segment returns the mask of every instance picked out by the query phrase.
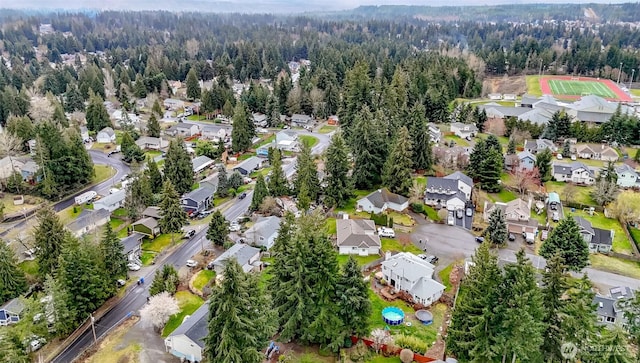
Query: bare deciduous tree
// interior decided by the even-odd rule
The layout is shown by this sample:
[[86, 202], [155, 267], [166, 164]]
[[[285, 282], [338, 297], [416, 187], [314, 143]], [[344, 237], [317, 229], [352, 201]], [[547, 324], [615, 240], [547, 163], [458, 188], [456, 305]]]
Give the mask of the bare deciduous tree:
[[188, 54], [190, 58], [194, 58], [197, 54], [199, 50], [199, 43], [197, 40], [192, 38], [192, 39], [187, 40], [185, 47]]
[[539, 185], [540, 185], [540, 181], [538, 169], [534, 168], [533, 170], [517, 169], [511, 174], [512, 178], [511, 178], [513, 186], [515, 187], [520, 195], [522, 195], [527, 191], [534, 188]]
[[166, 323], [170, 317], [180, 311], [177, 300], [167, 292], [163, 292], [151, 297], [148, 302], [140, 311], [141, 321], [145, 324], [152, 326], [157, 329], [161, 329]]
[[271, 215], [279, 216], [281, 213], [281, 209], [278, 205], [275, 198], [271, 197], [272, 196], [267, 196], [260, 205], [259, 210], [260, 213], [265, 215], [266, 216], [273, 216]]
[[410, 194], [409, 202], [412, 203], [419, 203], [423, 200], [424, 196], [424, 190], [423, 186], [419, 184], [417, 180], [414, 180], [411, 188], [409, 192]]
[[393, 337], [386, 331], [382, 329], [379, 328], [375, 329], [371, 332], [371, 338], [373, 342], [373, 347], [377, 354], [379, 352], [383, 345], [387, 344], [391, 344], [393, 340]]
[[561, 194], [565, 202], [573, 202], [575, 195], [577, 192], [577, 187], [573, 184], [568, 183], [564, 189]]
[[110, 98], [116, 95], [115, 88], [115, 84], [112, 73], [108, 70], [106, 69], [102, 69], [102, 72], [104, 76], [103, 79], [105, 94], [106, 98]]
[[38, 123], [52, 118], [54, 112], [54, 108], [50, 101], [45, 97], [41, 97], [38, 96], [31, 98], [30, 107], [28, 112], [32, 119]]
[[616, 200], [607, 209], [612, 215], [624, 223], [635, 222], [640, 220], [640, 193], [632, 191], [623, 191], [618, 195]]

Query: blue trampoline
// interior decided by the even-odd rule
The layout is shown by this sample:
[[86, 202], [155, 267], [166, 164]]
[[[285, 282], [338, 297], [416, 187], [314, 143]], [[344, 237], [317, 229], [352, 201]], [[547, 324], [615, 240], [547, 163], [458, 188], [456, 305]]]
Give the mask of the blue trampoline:
[[382, 310], [383, 321], [387, 324], [391, 326], [396, 326], [402, 324], [405, 316], [404, 312], [400, 309], [396, 307], [387, 307]]

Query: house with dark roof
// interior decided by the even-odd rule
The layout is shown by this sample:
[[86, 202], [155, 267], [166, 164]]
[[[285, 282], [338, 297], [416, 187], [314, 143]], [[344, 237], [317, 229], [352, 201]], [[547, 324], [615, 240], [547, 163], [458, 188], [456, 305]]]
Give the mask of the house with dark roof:
[[594, 298], [593, 302], [596, 306], [597, 321], [601, 325], [609, 326], [617, 325], [626, 326], [626, 318], [624, 314], [628, 302], [635, 297], [635, 292], [627, 286], [618, 286], [610, 289], [608, 296], [597, 294]]
[[303, 127], [308, 125], [312, 120], [312, 117], [308, 115], [300, 114], [293, 114], [291, 117], [291, 122], [293, 126]]
[[6, 326], [20, 322], [20, 316], [25, 307], [22, 301], [18, 298], [14, 298], [2, 306], [0, 308], [0, 326]]
[[153, 218], [159, 221], [162, 217], [160, 208], [156, 206], [148, 206], [142, 213], [142, 217], [149, 217]]
[[89, 233], [98, 227], [110, 222], [110, 212], [105, 209], [92, 210], [86, 209], [79, 214], [77, 218], [67, 225], [66, 227], [75, 237], [79, 237], [85, 234]]
[[120, 240], [123, 246], [123, 250], [124, 254], [129, 262], [133, 262], [139, 265], [143, 265], [140, 260], [141, 252], [141, 244], [145, 234], [135, 232]]
[[213, 193], [211, 189], [204, 187], [200, 187], [196, 189], [189, 192], [182, 197], [181, 201], [183, 208], [188, 215], [193, 215], [205, 210], [209, 208], [213, 199]]
[[516, 154], [506, 155], [504, 161], [505, 169], [512, 171], [530, 171], [534, 169], [536, 161], [536, 156], [530, 152], [525, 150]]
[[372, 212], [376, 214], [383, 212], [388, 209], [400, 212], [408, 208], [408, 198], [391, 192], [387, 188], [383, 189], [379, 189], [362, 198], [357, 201], [357, 209], [367, 212]]
[[279, 230], [281, 221], [279, 217], [273, 216], [266, 217], [259, 217], [255, 224], [249, 228], [243, 233], [248, 243], [257, 246], [265, 247], [268, 251], [273, 246]]
[[260, 269], [261, 264], [260, 257], [260, 249], [243, 243], [236, 243], [213, 261], [213, 266], [217, 276], [222, 276], [226, 261], [230, 259], [235, 259], [242, 268], [244, 272], [248, 272]]
[[265, 160], [256, 156], [252, 156], [239, 164], [232, 169], [238, 172], [243, 176], [247, 176], [253, 172], [262, 168], [263, 164]]
[[525, 140], [524, 146], [524, 150], [534, 155], [548, 148], [551, 152], [556, 152], [557, 148], [554, 143], [550, 140], [546, 139], [537, 139], [535, 140]]
[[580, 229], [580, 233], [584, 240], [588, 245], [590, 252], [599, 252], [606, 253], [611, 251], [614, 234], [614, 230], [608, 230], [592, 227], [592, 224], [584, 218], [577, 216], [573, 216], [579, 226]]
[[380, 254], [381, 244], [381, 240], [377, 233], [374, 221], [361, 219], [339, 219], [336, 221], [337, 227], [337, 245], [339, 250], [339, 254], [351, 254], [363, 256], [374, 255]]
[[553, 163], [552, 168], [552, 174], [555, 180], [559, 181], [570, 182], [578, 184], [592, 185], [595, 181], [595, 172], [583, 163], [575, 161], [570, 164]]
[[202, 362], [205, 345], [204, 340], [208, 333], [208, 320], [209, 306], [207, 301], [192, 314], [186, 318], [179, 327], [175, 330], [164, 340], [166, 349], [169, 353], [183, 361], [187, 361], [193, 363]]
[[623, 188], [627, 188], [636, 187], [640, 186], [640, 177], [634, 168], [624, 163], [615, 167], [615, 171], [617, 175], [617, 179], [616, 181], [617, 185]]
[[154, 238], [161, 232], [158, 221], [154, 218], [150, 217], [145, 217], [133, 223], [132, 226], [133, 231], [138, 232], [147, 236]]
[[464, 209], [466, 205], [470, 200], [473, 186], [473, 180], [461, 172], [457, 171], [445, 177], [428, 177], [425, 195], [425, 204], [433, 207], [437, 209], [444, 208], [451, 211], [459, 209]]

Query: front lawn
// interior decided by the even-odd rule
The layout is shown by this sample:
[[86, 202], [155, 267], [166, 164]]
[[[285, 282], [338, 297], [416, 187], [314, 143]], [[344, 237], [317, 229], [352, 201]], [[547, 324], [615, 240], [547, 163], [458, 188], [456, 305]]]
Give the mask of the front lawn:
[[276, 136], [274, 134], [270, 134], [268, 137], [260, 139], [262, 140], [260, 141], [254, 145], [254, 148], [260, 148], [260, 147], [271, 143], [275, 141]]
[[454, 135], [448, 135], [444, 137], [444, 139], [450, 141], [454, 141], [457, 146], [468, 147], [469, 145], [468, 141], [458, 136]]
[[401, 363], [401, 361], [399, 357], [398, 356], [386, 357], [378, 355], [366, 362], [369, 363]]
[[592, 268], [634, 278], [636, 279], [640, 279], [640, 263], [616, 258], [594, 253], [590, 255], [590, 260]]
[[618, 220], [614, 219], [606, 218], [603, 213], [596, 213], [592, 216], [581, 210], [576, 210], [573, 214], [569, 208], [564, 209], [565, 216], [573, 215], [582, 217], [592, 223], [592, 227], [608, 230], [614, 230], [613, 248], [614, 252], [631, 255], [633, 250], [632, 249], [631, 243], [624, 232], [623, 227]]
[[94, 183], [99, 183], [104, 181], [112, 177], [115, 173], [115, 170], [111, 167], [112, 166], [95, 164], [94, 167], [95, 174], [91, 181]]
[[445, 292], [450, 292], [452, 288], [452, 285], [450, 281], [450, 275], [456, 263], [452, 263], [446, 267], [441, 271], [438, 274], [443, 285], [446, 287]]
[[[171, 234], [161, 234], [154, 239], [150, 239], [145, 237], [142, 244], [142, 250], [148, 251], [161, 252], [167, 247], [171, 244]], [[174, 243], [180, 243], [182, 235], [183, 234], [177, 233], [174, 236]]]
[[323, 125], [318, 131], [318, 133], [325, 134], [331, 133], [337, 129], [337, 127], [335, 126]]
[[441, 220], [439, 216], [438, 217], [438, 212], [433, 208], [429, 206], [425, 205], [424, 208], [424, 210], [428, 218], [433, 221], [437, 222]]
[[353, 194], [354, 195], [342, 208], [338, 208], [335, 210], [340, 211], [342, 211], [349, 214], [355, 214], [356, 205], [358, 200], [367, 195], [371, 193], [371, 191], [363, 190], [355, 190]]
[[518, 198], [518, 196], [513, 192], [505, 188], [502, 188], [500, 192], [496, 193], [492, 193], [488, 194], [489, 198], [493, 200], [495, 202], [501, 202], [506, 203], [514, 200]]
[[76, 219], [84, 209], [93, 209], [92, 204], [83, 204], [81, 205], [74, 205], [64, 209], [57, 213], [59, 217], [61, 222], [66, 225]]
[[393, 220], [394, 224], [398, 224], [404, 226], [410, 227], [414, 225], [415, 221], [407, 214], [397, 212], [388, 210], [387, 215], [388, 218], [393, 218]]
[[[376, 260], [380, 258], [380, 256], [378, 255], [360, 256], [356, 255], [352, 255], [358, 264], [359, 266], [363, 266]], [[338, 255], [337, 259], [339, 264], [342, 265], [346, 264], [349, 258], [349, 255]]]
[[421, 249], [417, 247], [410, 241], [404, 242], [397, 239], [381, 238], [382, 248], [383, 252], [391, 251], [404, 252], [408, 252], [416, 254], [420, 254], [424, 252]]
[[332, 235], [330, 236], [336, 235], [337, 231], [337, 222], [335, 218], [327, 218], [325, 221], [326, 231], [327, 229], [327, 234]]
[[[598, 205], [592, 198], [590, 194], [592, 187], [584, 186], [574, 186], [575, 190], [575, 195], [570, 199], [574, 202], [586, 205], [593, 206]], [[557, 182], [552, 181], [545, 183], [546, 193], [554, 192], [558, 193], [560, 197], [562, 202], [566, 202], [565, 197], [564, 191], [569, 184], [564, 182]]]
[[161, 151], [151, 150], [145, 152], [145, 157], [146, 155], [147, 159], [149, 158], [153, 159], [158, 156], [162, 155], [162, 153]]
[[299, 135], [299, 139], [301, 143], [306, 144], [310, 147], [312, 148], [314, 146], [319, 142], [318, 138], [308, 135]]
[[216, 273], [212, 270], [204, 269], [199, 272], [196, 276], [193, 281], [193, 287], [198, 290], [200, 291], [214, 278], [215, 278]]
[[162, 334], [163, 338], [167, 336], [182, 324], [185, 316], [193, 314], [204, 302], [204, 300], [198, 296], [188, 291], [179, 291], [173, 296], [178, 300], [178, 304], [181, 310], [178, 314], [172, 316], [167, 323], [164, 328]]
[[146, 266], [150, 265], [154, 258], [156, 254], [155, 252], [149, 251], [146, 251], [142, 252], [140, 259], [143, 265]]

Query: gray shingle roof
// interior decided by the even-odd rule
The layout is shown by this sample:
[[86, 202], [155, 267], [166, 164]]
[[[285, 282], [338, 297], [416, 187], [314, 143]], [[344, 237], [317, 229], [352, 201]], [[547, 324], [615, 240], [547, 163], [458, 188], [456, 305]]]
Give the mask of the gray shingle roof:
[[615, 304], [615, 299], [603, 296], [596, 295], [593, 302], [596, 304], [597, 309], [596, 311], [598, 316], [612, 317], [614, 318], [616, 317]]
[[232, 169], [235, 170], [242, 169], [250, 172], [256, 169], [264, 160], [256, 156], [252, 156], [236, 166]]
[[599, 245], [603, 245], [612, 246], [612, 234], [610, 230], [606, 230], [598, 228], [593, 228], [595, 234], [593, 238], [591, 243]]
[[101, 130], [98, 132], [105, 133], [111, 137], [115, 135], [115, 131], [110, 127], [106, 127]]
[[205, 347], [204, 339], [208, 333], [208, 319], [209, 307], [208, 302], [205, 302], [187, 319], [176, 329], [169, 335], [171, 337], [183, 335], [188, 337], [202, 348]]
[[582, 217], [576, 216], [574, 216], [574, 218], [577, 223], [580, 227], [581, 229], [589, 233], [590, 234], [595, 235], [595, 233], [594, 229], [589, 221], [588, 221]]
[[457, 171], [453, 173], [444, 177], [445, 179], [456, 180], [462, 181], [464, 183], [471, 187], [473, 187], [473, 181], [470, 177], [459, 171]]
[[206, 156], [202, 155], [197, 157], [192, 160], [192, 168], [194, 172], [200, 171], [202, 169], [208, 165], [212, 165], [213, 161], [212, 159]]
[[107, 210], [102, 208], [96, 211], [90, 210], [83, 210], [79, 216], [73, 221], [67, 225], [68, 229], [74, 232], [80, 231], [86, 227], [102, 219], [106, 218], [110, 216], [110, 212]]
[[626, 172], [633, 173], [638, 173], [632, 167], [627, 164], [624, 164], [624, 163], [620, 165], [615, 167], [615, 169], [616, 173], [621, 174]]
[[268, 217], [261, 217], [257, 220], [255, 224], [245, 231], [245, 236], [252, 237], [254, 236], [252, 235], [261, 236], [266, 239], [279, 231], [280, 225], [280, 218], [275, 216], [270, 216]]
[[152, 230], [158, 227], [158, 221], [155, 219], [150, 217], [146, 217], [139, 220], [133, 223], [132, 226], [138, 225], [142, 225]]
[[576, 161], [570, 164], [566, 164], [554, 163], [553, 166], [553, 170], [554, 174], [571, 175], [573, 171], [582, 168], [589, 172], [590, 176], [594, 176], [594, 172], [588, 166], [581, 162]]
[[214, 266], [224, 266], [225, 261], [230, 258], [235, 258], [240, 266], [244, 266], [249, 262], [250, 258], [260, 252], [260, 249], [244, 244], [239, 243], [234, 245], [214, 260]]
[[151, 217], [157, 219], [161, 219], [161, 210], [159, 207], [155, 206], [149, 206], [142, 212], [142, 216], [147, 217]]
[[397, 204], [402, 204], [409, 200], [405, 197], [397, 194], [392, 193], [386, 189], [380, 189], [375, 191], [364, 197], [364, 198], [369, 200], [374, 206], [378, 208], [382, 208], [385, 203], [389, 202]]
[[114, 193], [104, 197], [97, 201], [97, 203], [108, 206], [113, 205], [119, 203], [125, 199], [126, 195], [126, 189], [122, 189]]
[[636, 295], [635, 294], [633, 290], [627, 286], [619, 286], [610, 289], [610, 293], [611, 297], [615, 299], [626, 298], [632, 298]]
[[361, 219], [357, 220], [349, 219], [348, 220], [342, 219], [337, 219], [337, 246], [364, 247], [381, 247], [381, 242], [379, 237], [375, 232], [375, 223], [371, 220], [367, 220]]
[[126, 237], [121, 239], [121, 242], [124, 248], [123, 248], [125, 253], [127, 253], [132, 250], [136, 248], [140, 244], [142, 239], [143, 239], [144, 235], [140, 233], [135, 232], [130, 235]]
[[211, 197], [213, 193], [211, 189], [209, 188], [204, 187], [200, 187], [196, 189], [195, 189], [184, 195], [182, 199], [190, 199], [198, 203], [199, 203]]

